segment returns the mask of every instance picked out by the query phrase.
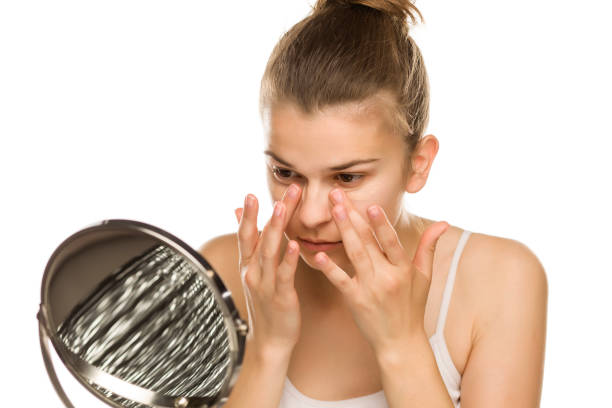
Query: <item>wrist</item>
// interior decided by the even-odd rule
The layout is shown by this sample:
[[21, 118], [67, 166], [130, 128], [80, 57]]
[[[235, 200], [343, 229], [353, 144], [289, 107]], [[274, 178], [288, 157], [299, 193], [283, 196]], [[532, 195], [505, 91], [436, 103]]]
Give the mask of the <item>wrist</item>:
[[383, 347], [375, 351], [375, 355], [378, 362], [381, 367], [399, 367], [406, 364], [411, 364], [423, 357], [423, 355], [431, 351], [429, 341], [425, 332], [421, 333], [416, 333], [412, 336], [401, 341], [390, 343]]
[[254, 342], [249, 342], [247, 341], [245, 353], [245, 358], [251, 358], [257, 365], [268, 365], [277, 367], [281, 366], [288, 365], [292, 353], [293, 347], [273, 345], [269, 344], [260, 345]]

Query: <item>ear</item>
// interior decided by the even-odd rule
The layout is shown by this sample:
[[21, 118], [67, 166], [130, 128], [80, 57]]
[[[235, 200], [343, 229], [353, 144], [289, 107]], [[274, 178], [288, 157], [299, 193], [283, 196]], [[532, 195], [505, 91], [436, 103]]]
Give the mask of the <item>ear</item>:
[[437, 138], [434, 135], [430, 134], [422, 138], [411, 157], [412, 165], [412, 172], [408, 177], [406, 183], [406, 191], [410, 193], [415, 193], [421, 190], [426, 183], [430, 170], [439, 148], [439, 143]]

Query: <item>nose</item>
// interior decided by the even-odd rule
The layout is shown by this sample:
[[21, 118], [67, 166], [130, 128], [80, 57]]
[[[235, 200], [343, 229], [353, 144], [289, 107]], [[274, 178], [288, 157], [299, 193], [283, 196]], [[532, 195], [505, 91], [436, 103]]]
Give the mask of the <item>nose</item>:
[[329, 222], [333, 220], [329, 198], [329, 189], [319, 184], [310, 184], [302, 186], [301, 200], [296, 208], [296, 215], [305, 228], [315, 230], [321, 225]]

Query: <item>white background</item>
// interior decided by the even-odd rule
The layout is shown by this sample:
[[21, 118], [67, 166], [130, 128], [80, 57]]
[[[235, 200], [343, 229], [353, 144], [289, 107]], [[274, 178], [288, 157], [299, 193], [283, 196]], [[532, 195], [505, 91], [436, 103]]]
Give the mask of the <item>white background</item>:
[[[241, 1], [14, 1], [0, 2], [0, 248], [3, 265], [0, 291], [3, 404], [25, 400], [25, 406], [60, 407], [44, 369], [38, 344], [36, 314], [40, 297], [40, 282], [48, 257], [65, 238], [87, 225], [107, 218], [126, 218], [147, 222], [169, 231], [196, 248], [211, 237], [236, 230], [233, 211], [248, 193], [256, 194], [262, 204], [261, 227], [272, 211], [264, 176], [262, 130], [257, 111], [259, 81], [270, 51], [282, 33], [308, 13], [311, 0]], [[610, 327], [612, 269], [609, 257], [610, 197], [611, 79], [609, 15], [600, 1], [421, 1], [416, 2], [426, 20], [412, 32], [424, 55], [431, 83], [431, 118], [428, 130], [439, 138], [440, 148], [426, 188], [405, 198], [411, 211], [431, 219], [442, 220], [472, 231], [515, 239], [529, 246], [546, 268], [549, 284], [548, 329], [542, 407], [608, 405], [612, 339]]]

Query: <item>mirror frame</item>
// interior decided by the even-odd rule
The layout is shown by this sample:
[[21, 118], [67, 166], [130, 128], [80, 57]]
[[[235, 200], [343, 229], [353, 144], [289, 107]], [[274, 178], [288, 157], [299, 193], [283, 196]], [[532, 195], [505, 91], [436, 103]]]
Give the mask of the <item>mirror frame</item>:
[[[49, 344], [51, 344], [62, 362], [79, 382], [83, 386], [105, 403], [116, 408], [123, 408], [123, 406], [111, 400], [87, 381], [91, 380], [118, 396], [152, 407], [210, 407], [224, 404], [239, 375], [244, 356], [246, 338], [248, 331], [248, 324], [241, 318], [229, 291], [218, 275], [204, 257], [184, 242], [173, 235], [152, 225], [137, 221], [124, 219], [108, 219], [90, 225], [74, 233], [60, 244], [50, 257], [44, 272], [41, 288], [41, 301], [37, 317], [39, 324], [39, 337], [44, 363], [51, 381], [58, 395], [67, 408], [75, 408], [58, 380], [51, 357]], [[57, 327], [50, 311], [49, 291], [52, 278], [66, 256], [66, 250], [79, 251], [78, 241], [97, 233], [107, 233], [115, 231], [125, 231], [135, 234], [144, 234], [157, 240], [185, 257], [209, 284], [210, 288], [217, 298], [217, 304], [223, 314], [229, 338], [231, 363], [230, 367], [231, 373], [218, 395], [213, 401], [200, 397], [166, 396], [120, 379], [92, 366], [73, 355], [57, 336], [53, 328]]]

